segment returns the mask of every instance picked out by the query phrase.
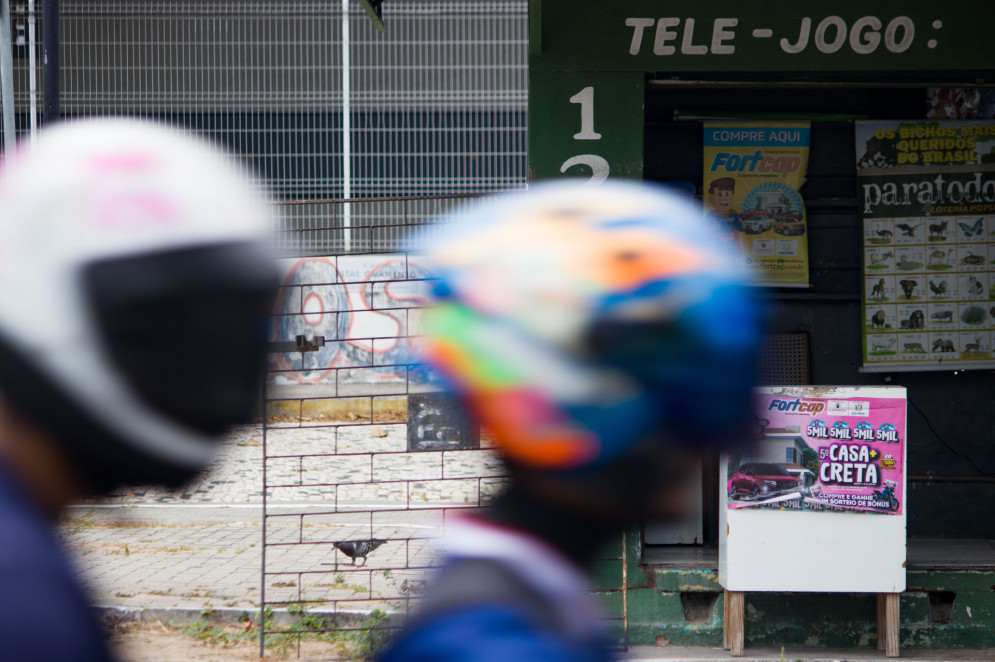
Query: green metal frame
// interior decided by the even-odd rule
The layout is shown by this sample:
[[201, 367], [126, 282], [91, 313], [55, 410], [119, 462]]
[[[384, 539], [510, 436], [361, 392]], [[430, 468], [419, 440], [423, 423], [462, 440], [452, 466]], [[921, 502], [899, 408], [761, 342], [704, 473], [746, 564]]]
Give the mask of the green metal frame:
[[946, 4], [923, 0], [828, 0], [815, 9], [809, 4], [780, 0], [712, 0], [628, 0], [622, 3], [599, 0], [530, 0], [529, 95], [529, 169], [532, 179], [574, 176], [598, 179], [606, 172], [611, 177], [642, 178], [643, 158], [643, 99], [647, 79], [659, 84], [692, 84], [696, 81], [790, 85], [974, 85], [995, 83], [995, 40], [990, 38], [991, 0], [964, 0]]
[[385, 28], [382, 17], [382, 10], [381, 8], [384, 0], [359, 0], [361, 5], [373, 23], [378, 32], [385, 33]]

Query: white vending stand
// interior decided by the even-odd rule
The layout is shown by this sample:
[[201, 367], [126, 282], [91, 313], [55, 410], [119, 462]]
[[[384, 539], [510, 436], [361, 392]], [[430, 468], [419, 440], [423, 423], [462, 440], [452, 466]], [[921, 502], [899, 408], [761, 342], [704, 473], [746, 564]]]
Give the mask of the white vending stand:
[[[764, 387], [757, 390], [757, 443], [748, 456], [725, 455], [720, 464], [719, 582], [725, 590], [724, 647], [742, 656], [744, 592], [849, 592], [878, 594], [878, 646], [889, 657], [899, 657], [899, 595], [906, 588], [906, 391], [904, 387], [792, 387]], [[813, 572], [813, 568], [833, 569], [829, 572]]]

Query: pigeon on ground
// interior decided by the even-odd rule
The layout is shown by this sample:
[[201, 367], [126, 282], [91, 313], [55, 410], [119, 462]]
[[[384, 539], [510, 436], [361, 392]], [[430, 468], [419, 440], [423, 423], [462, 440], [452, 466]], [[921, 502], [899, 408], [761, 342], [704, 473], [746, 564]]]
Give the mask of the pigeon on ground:
[[350, 565], [356, 565], [356, 558], [362, 558], [364, 566], [368, 555], [387, 541], [380, 539], [370, 539], [368, 540], [355, 540], [335, 542], [334, 547], [353, 560]]

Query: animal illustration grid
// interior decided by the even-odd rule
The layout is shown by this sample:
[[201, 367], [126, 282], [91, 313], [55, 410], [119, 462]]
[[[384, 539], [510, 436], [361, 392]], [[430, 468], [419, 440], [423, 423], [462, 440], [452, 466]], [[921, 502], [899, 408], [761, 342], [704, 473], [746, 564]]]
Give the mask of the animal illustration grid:
[[863, 221], [864, 280], [863, 307], [865, 331], [864, 366], [927, 363], [957, 365], [992, 360], [992, 338], [995, 326], [995, 216], [982, 213], [942, 216], [867, 218]]
[[[317, 255], [307, 252], [291, 260], [275, 314], [271, 340], [282, 345], [272, 353], [266, 388], [263, 433], [263, 536], [260, 607], [264, 612], [321, 615], [305, 627], [291, 618], [264, 623], [259, 653], [268, 655], [262, 643], [267, 636], [297, 635], [300, 640], [320, 631], [350, 631], [369, 636], [371, 645], [405, 622], [437, 560], [434, 540], [444, 529], [446, 521], [470, 508], [487, 505], [507, 479], [487, 432], [469, 433], [450, 419], [443, 405], [431, 406], [434, 387], [410, 350], [420, 331], [419, 315], [428, 302], [423, 293], [432, 277], [419, 266], [416, 254]], [[621, 644], [625, 646], [625, 610], [626, 546], [623, 539], [595, 565], [599, 568], [595, 591]], [[435, 202], [447, 206], [473, 204], [473, 200], [449, 197]], [[376, 202], [352, 201], [360, 219]], [[427, 204], [425, 199], [397, 199], [396, 205]], [[302, 352], [286, 349], [303, 333]], [[425, 221], [412, 219], [405, 231], [426, 225]], [[308, 242], [291, 238], [285, 245], [308, 246]]]

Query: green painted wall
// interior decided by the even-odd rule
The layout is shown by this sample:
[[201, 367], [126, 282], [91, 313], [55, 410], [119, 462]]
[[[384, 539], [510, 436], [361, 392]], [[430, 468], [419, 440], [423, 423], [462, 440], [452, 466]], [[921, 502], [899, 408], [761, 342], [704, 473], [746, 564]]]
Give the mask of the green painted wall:
[[835, 0], [819, 3], [819, 8], [785, 0], [716, 0], [706, 3], [695, 0], [629, 0], [620, 3], [601, 0], [531, 0], [530, 11], [528, 160], [531, 179], [578, 177], [597, 182], [606, 177], [642, 178], [643, 169], [644, 88], [647, 77], [699, 80], [924, 82], [963, 83], [995, 82], [995, 39], [989, 38], [994, 10], [991, 0], [962, 0], [947, 4], [924, 0], [876, 0], [870, 7], [866, 0]]
[[995, 42], [990, 37], [992, 6], [989, 0], [964, 0], [948, 3], [921, 0], [831, 0], [811, 4], [787, 0], [709, 0], [628, 0], [619, 3], [600, 0], [541, 0], [541, 31], [531, 33], [542, 40], [531, 48], [556, 71], [698, 72], [747, 72], [751, 74], [833, 72], [851, 76], [856, 72], [888, 72], [905, 76], [926, 72], [967, 70], [970, 62], [995, 62]]
[[[995, 648], [995, 591], [995, 572], [935, 572], [909, 571], [908, 589], [900, 598], [900, 645], [905, 648]], [[745, 606], [745, 638], [748, 654], [750, 646], [775, 648], [784, 645], [861, 648], [874, 649], [877, 641], [875, 597], [871, 594], [746, 593]], [[722, 641], [724, 595], [707, 571], [656, 570], [654, 587], [629, 589], [629, 634], [631, 645], [655, 645], [718, 646]]]
[[[995, 40], [990, 37], [995, 0], [973, 0], [939, 3], [929, 0], [828, 0], [814, 4], [782, 0], [625, 0], [530, 0], [528, 168], [533, 179], [577, 177], [596, 180], [604, 176], [638, 178], [643, 177], [644, 99], [646, 79], [791, 82], [995, 84]], [[676, 644], [721, 645], [723, 596], [712, 571], [656, 570], [630, 562], [628, 578], [629, 632], [632, 645]], [[902, 647], [995, 647], [995, 572], [922, 572], [910, 571], [901, 603]], [[873, 595], [752, 593], [746, 599], [746, 646], [814, 645], [876, 647], [875, 604]], [[592, 569], [600, 599], [614, 616], [621, 612], [621, 560], [602, 562]], [[641, 558], [637, 533], [631, 532], [627, 552], [629, 560]]]
[[608, 177], [642, 178], [644, 77], [641, 73], [565, 73], [549, 71], [539, 63], [530, 67], [529, 103], [529, 166], [531, 178], [579, 177], [596, 182]]

